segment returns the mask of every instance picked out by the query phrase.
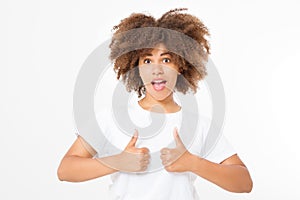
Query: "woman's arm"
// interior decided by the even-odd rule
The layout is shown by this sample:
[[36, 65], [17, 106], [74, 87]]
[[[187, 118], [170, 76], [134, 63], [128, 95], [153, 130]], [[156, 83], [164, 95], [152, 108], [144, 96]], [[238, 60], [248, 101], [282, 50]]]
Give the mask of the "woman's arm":
[[165, 165], [165, 169], [170, 172], [181, 172], [188, 171], [192, 172], [205, 179], [215, 184], [228, 191], [241, 193], [244, 192], [251, 192], [253, 185], [250, 175], [248, 170], [244, 164], [236, 154], [226, 159], [222, 162], [220, 164], [212, 162], [194, 155], [187, 151], [178, 134], [176, 129], [174, 132], [174, 136], [176, 143], [176, 148], [172, 149], [165, 148], [161, 150], [161, 157], [163, 165]]
[[191, 159], [189, 164], [190, 168], [189, 171], [190, 171], [215, 184], [230, 192], [239, 192], [237, 193], [246, 192], [251, 192], [253, 185], [253, 183], [248, 170], [236, 154], [225, 160], [219, 164], [211, 162], [205, 159], [199, 157], [195, 155], [191, 155]]
[[149, 163], [150, 156], [148, 148], [136, 148], [135, 145], [138, 139], [138, 135], [137, 130], [134, 135], [129, 142], [124, 151], [119, 154], [114, 155], [106, 157], [98, 158], [92, 158], [96, 153], [90, 145], [89, 145], [79, 136], [63, 158], [58, 168], [57, 173], [59, 180], [63, 181], [76, 182], [80, 182], [89, 180], [107, 175], [118, 171], [133, 172], [138, 172], [146, 170]]
[[92, 151], [88, 151], [85, 147], [87, 145], [79, 135], [78, 137], [63, 158], [58, 168], [57, 173], [59, 180], [64, 181], [75, 182], [79, 182], [86, 181], [92, 179], [110, 174], [116, 172], [116, 170], [105, 165], [99, 161], [93, 158]]

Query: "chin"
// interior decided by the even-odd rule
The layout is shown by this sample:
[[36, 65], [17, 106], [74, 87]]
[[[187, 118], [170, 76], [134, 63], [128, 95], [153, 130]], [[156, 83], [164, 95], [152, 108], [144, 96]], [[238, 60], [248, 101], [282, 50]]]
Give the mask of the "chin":
[[154, 99], [158, 101], [162, 101], [166, 99], [173, 94], [172, 90], [166, 89], [162, 91], [157, 92], [157, 91], [149, 89], [151, 90], [148, 92]]

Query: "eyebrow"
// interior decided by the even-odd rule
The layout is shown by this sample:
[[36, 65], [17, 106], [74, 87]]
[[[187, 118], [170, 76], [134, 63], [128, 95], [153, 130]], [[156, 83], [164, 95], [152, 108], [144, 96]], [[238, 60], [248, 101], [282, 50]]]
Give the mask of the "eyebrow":
[[[167, 52], [161, 53], [160, 56], [168, 55], [172, 55], [171, 54], [168, 50]], [[144, 53], [146, 54], [142, 55], [142, 57], [151, 56], [153, 56], [153, 54], [149, 53]]]
[[170, 52], [169, 51], [165, 52], [159, 55], [161, 56], [166, 55], [170, 55], [171, 56]]

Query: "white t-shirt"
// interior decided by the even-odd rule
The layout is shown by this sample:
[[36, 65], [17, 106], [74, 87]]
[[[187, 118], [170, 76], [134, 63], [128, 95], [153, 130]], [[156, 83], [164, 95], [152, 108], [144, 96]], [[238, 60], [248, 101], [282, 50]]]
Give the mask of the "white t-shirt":
[[[149, 172], [141, 173], [132, 173], [118, 172], [111, 175], [112, 184], [110, 185], [111, 199], [116, 200], [198, 200], [199, 198], [194, 186], [194, 182], [197, 176], [190, 172], [179, 173], [167, 172], [161, 163], [159, 150], [168, 146], [174, 148], [173, 128], [176, 127], [180, 130], [182, 121], [182, 110], [175, 113], [165, 113], [165, 122], [160, 130], [156, 134], [144, 136], [142, 132], [143, 128], [151, 125], [151, 112], [141, 108], [136, 99], [129, 101], [128, 112], [130, 119], [136, 126], [139, 131], [139, 138], [136, 144], [137, 148], [146, 147], [150, 150], [151, 159], [148, 168]], [[194, 154], [216, 163], [219, 163], [237, 152], [233, 148], [227, 141], [225, 137], [221, 135], [213, 149], [208, 155], [201, 155], [201, 148], [204, 144], [210, 125], [210, 120], [204, 116], [198, 115], [198, 122], [194, 137], [188, 137], [189, 141], [184, 140], [186, 134], [179, 131], [179, 135], [183, 140], [188, 151]], [[96, 156], [101, 157], [117, 154], [124, 150], [131, 138], [134, 131], [133, 128], [131, 135], [124, 133], [116, 123], [116, 121], [112, 114], [111, 110], [104, 110], [97, 114], [97, 121], [107, 140], [106, 145], [103, 145], [103, 150]], [[192, 113], [188, 116], [194, 117]]]

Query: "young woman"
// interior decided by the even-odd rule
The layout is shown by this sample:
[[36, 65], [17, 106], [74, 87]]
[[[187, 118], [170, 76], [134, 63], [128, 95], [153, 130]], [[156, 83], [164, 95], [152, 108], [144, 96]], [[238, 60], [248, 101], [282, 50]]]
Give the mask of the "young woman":
[[[199, 123], [194, 140], [188, 145], [181, 139], [190, 133], [179, 133], [182, 114], [182, 108], [174, 99], [174, 90], [185, 94], [190, 90], [196, 92], [198, 82], [204, 78], [206, 74], [205, 63], [209, 53], [209, 44], [205, 37], [209, 35], [208, 30], [198, 18], [189, 14], [180, 13], [183, 9], [175, 9], [166, 13], [157, 20], [151, 16], [142, 14], [133, 14], [122, 20], [120, 24], [114, 27], [115, 31], [110, 47], [111, 51], [111, 58], [114, 62], [114, 68], [118, 79], [122, 78], [128, 91], [136, 91], [141, 99], [131, 102], [129, 109], [142, 125], [151, 113], [160, 113], [166, 115], [166, 122], [160, 133], [147, 138], [139, 137], [143, 134], [135, 131], [132, 137], [120, 132], [111, 119], [108, 113], [102, 113], [101, 123], [105, 126], [105, 132], [111, 143], [123, 151], [95, 156], [97, 153], [80, 134], [62, 160], [58, 170], [58, 176], [60, 180], [74, 182], [84, 181], [108, 175], [112, 175], [112, 184], [110, 188], [113, 194], [113, 199], [122, 199], [126, 200], [145, 199], [167, 200], [180, 199], [194, 200], [198, 199], [198, 195], [194, 188], [193, 183], [196, 177], [201, 177], [231, 192], [250, 192], [252, 188], [252, 180], [246, 167], [223, 135], [218, 141], [214, 149], [205, 158], [201, 156], [200, 152], [205, 140], [210, 124], [208, 120], [199, 115]], [[120, 34], [133, 29], [153, 27], [177, 31], [191, 38], [198, 43], [201, 48], [193, 48], [188, 41], [183, 42], [183, 37], [174, 35], [167, 31], [160, 31], [135, 35], [130, 34], [124, 35]], [[157, 157], [152, 152], [159, 152], [159, 157], [162, 167], [152, 170]], [[153, 48], [132, 48], [132, 46], [144, 47], [149, 46], [150, 42]], [[175, 147], [167, 146], [175, 140]], [[179, 54], [174, 53], [174, 48]], [[189, 117], [194, 117], [192, 113]]]

